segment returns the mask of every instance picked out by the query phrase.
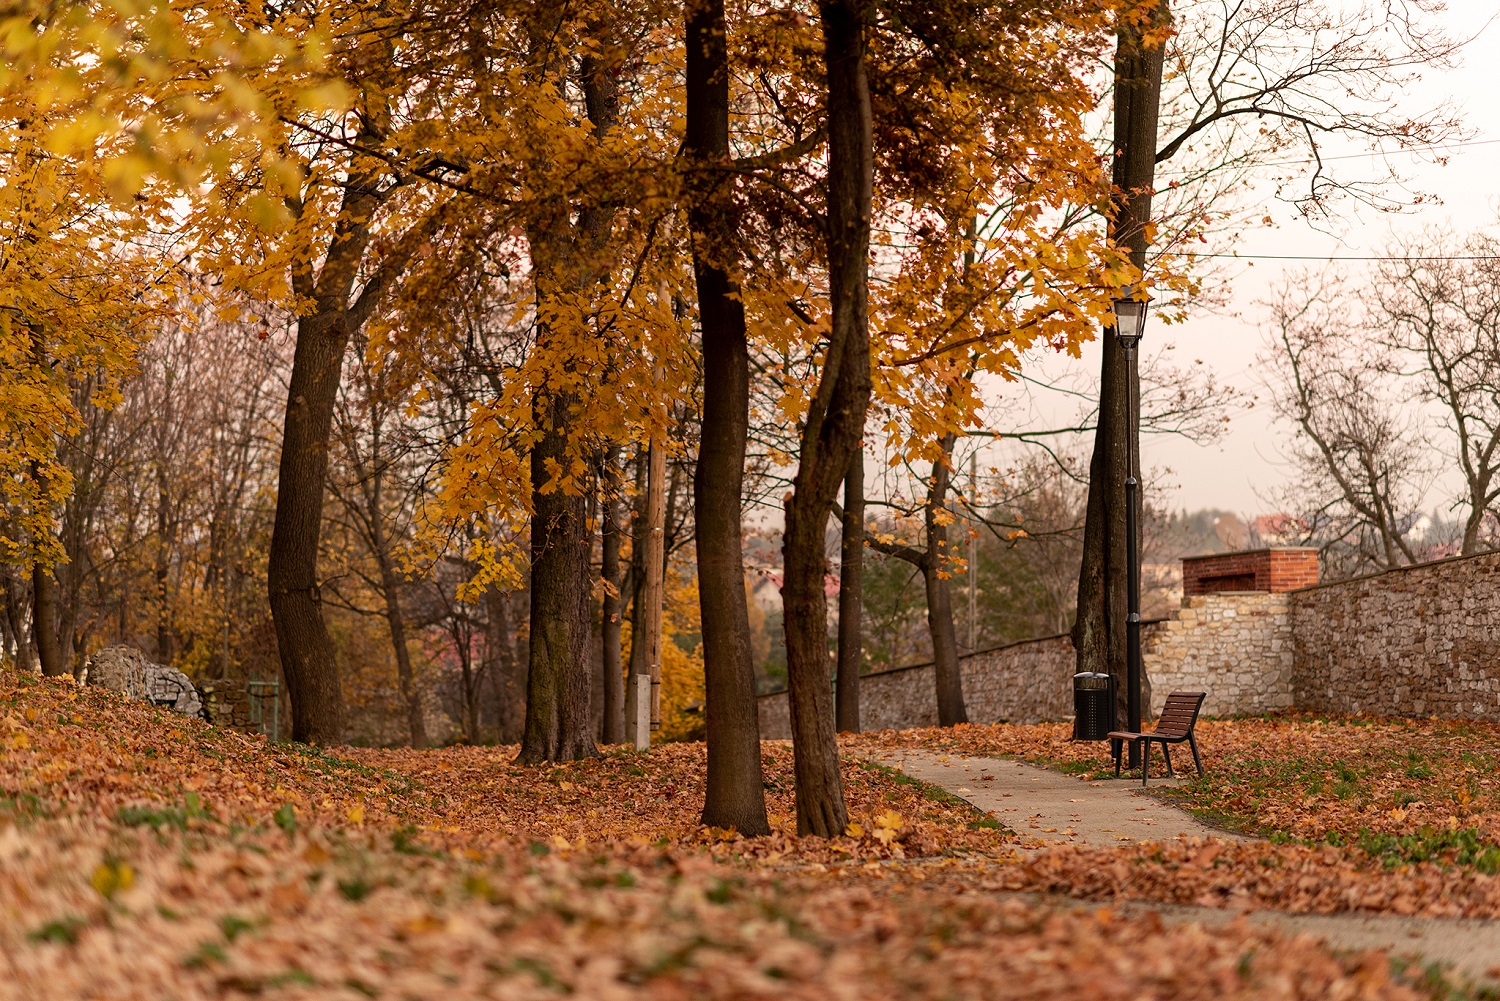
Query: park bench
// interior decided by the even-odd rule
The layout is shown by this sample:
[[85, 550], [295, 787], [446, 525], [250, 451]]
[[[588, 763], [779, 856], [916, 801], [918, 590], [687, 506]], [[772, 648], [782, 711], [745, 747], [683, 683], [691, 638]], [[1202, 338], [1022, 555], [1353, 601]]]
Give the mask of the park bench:
[[1161, 743], [1169, 777], [1174, 775], [1169, 749], [1171, 744], [1187, 742], [1191, 749], [1199, 777], [1203, 776], [1204, 770], [1194, 735], [1194, 729], [1206, 693], [1180, 691], [1169, 694], [1155, 729], [1149, 733], [1138, 733], [1126, 731], [1114, 731], [1107, 735], [1111, 742], [1116, 778], [1120, 773], [1123, 744], [1127, 741], [1140, 743], [1141, 749], [1142, 785], [1146, 785], [1149, 768], [1149, 749], [1152, 742]]

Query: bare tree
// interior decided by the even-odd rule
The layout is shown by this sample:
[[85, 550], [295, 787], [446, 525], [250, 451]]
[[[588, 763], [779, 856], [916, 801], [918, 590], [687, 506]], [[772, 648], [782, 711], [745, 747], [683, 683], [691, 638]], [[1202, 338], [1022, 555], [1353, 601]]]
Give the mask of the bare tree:
[[1269, 305], [1273, 346], [1270, 360], [1282, 383], [1274, 403], [1277, 415], [1296, 429], [1289, 451], [1300, 472], [1312, 533], [1327, 547], [1350, 546], [1366, 566], [1383, 569], [1419, 561], [1409, 530], [1433, 470], [1432, 455], [1413, 416], [1400, 408], [1392, 345], [1362, 335], [1359, 317], [1351, 311], [1351, 290], [1339, 276], [1302, 274], [1289, 279]]
[[1444, 232], [1429, 232], [1419, 237], [1396, 242], [1389, 249], [1390, 260], [1378, 264], [1372, 276], [1374, 306], [1367, 322], [1367, 340], [1391, 338], [1405, 354], [1398, 361], [1415, 376], [1417, 399], [1440, 409], [1443, 434], [1437, 437], [1437, 446], [1463, 478], [1463, 495], [1456, 506], [1464, 512], [1460, 554], [1467, 555], [1495, 546], [1496, 503], [1500, 496], [1500, 240], [1488, 233], [1474, 233], [1460, 239]]

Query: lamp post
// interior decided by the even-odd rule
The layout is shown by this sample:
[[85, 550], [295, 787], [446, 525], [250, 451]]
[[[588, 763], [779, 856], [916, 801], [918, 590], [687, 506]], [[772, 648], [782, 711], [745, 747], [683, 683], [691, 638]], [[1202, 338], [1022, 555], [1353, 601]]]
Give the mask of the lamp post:
[[[1140, 547], [1138, 517], [1140, 498], [1137, 470], [1139, 402], [1136, 397], [1137, 369], [1136, 349], [1142, 335], [1150, 299], [1136, 297], [1128, 286], [1112, 305], [1115, 334], [1124, 352], [1126, 371], [1126, 452], [1127, 474], [1125, 483], [1127, 567], [1126, 677], [1127, 693], [1127, 730], [1140, 733], [1142, 724], [1142, 679], [1140, 599]], [[1138, 742], [1131, 742], [1129, 765], [1133, 768], [1141, 765]]]

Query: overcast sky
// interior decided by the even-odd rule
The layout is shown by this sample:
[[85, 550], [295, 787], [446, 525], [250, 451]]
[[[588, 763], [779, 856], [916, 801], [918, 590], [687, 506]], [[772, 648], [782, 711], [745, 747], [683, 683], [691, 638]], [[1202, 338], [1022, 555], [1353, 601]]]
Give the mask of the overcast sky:
[[[1413, 157], [1393, 158], [1392, 163], [1406, 168], [1414, 189], [1435, 195], [1438, 199], [1409, 214], [1394, 216], [1369, 210], [1347, 217], [1345, 231], [1334, 237], [1298, 221], [1290, 209], [1267, 195], [1264, 206], [1278, 225], [1246, 232], [1236, 248], [1248, 260], [1234, 263], [1231, 303], [1221, 312], [1201, 314], [1179, 326], [1147, 325], [1146, 348], [1171, 343], [1178, 363], [1200, 358], [1213, 368], [1219, 380], [1265, 398], [1256, 356], [1264, 353], [1263, 310], [1256, 304], [1289, 268], [1321, 267], [1316, 261], [1249, 260], [1252, 255], [1348, 256], [1380, 254], [1393, 234], [1445, 224], [1460, 232], [1494, 225], [1500, 216], [1500, 91], [1495, 65], [1500, 61], [1500, 24], [1491, 24], [1466, 50], [1457, 69], [1425, 72], [1421, 83], [1406, 94], [1413, 114], [1449, 98], [1458, 105], [1473, 135], [1465, 146], [1444, 151], [1447, 163], [1438, 165]], [[1273, 423], [1265, 399], [1252, 409], [1234, 413], [1228, 435], [1218, 444], [1205, 447], [1169, 437], [1148, 437], [1142, 446], [1145, 466], [1171, 469], [1172, 495], [1157, 500], [1173, 508], [1223, 508], [1249, 515], [1275, 510], [1269, 495], [1291, 475], [1278, 442], [1286, 432]], [[1452, 35], [1470, 37], [1500, 10], [1498, 0], [1452, 0], [1444, 21]], [[1084, 366], [1097, 373], [1097, 348], [1085, 354]]]

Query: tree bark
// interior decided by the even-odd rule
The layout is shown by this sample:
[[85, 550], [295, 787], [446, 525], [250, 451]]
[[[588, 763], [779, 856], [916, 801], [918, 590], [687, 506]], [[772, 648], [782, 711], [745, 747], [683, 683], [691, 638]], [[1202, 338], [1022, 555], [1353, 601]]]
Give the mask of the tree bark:
[[520, 742], [524, 731], [525, 711], [525, 681], [520, 675], [520, 667], [510, 637], [510, 599], [507, 593], [492, 588], [486, 592], [487, 614], [487, 656], [490, 662], [491, 691], [496, 701], [496, 713], [499, 741], [503, 744], [516, 744]]
[[155, 472], [157, 491], [157, 534], [155, 550], [154, 572], [157, 603], [156, 654], [159, 664], [170, 665], [172, 657], [171, 617], [169, 602], [169, 580], [171, 547], [172, 543], [171, 534], [170, 499], [168, 474], [164, 463], [159, 456]]
[[[771, 833], [765, 806], [756, 696], [743, 563], [742, 516], [743, 475], [749, 430], [750, 373], [746, 322], [738, 284], [712, 254], [732, 245], [725, 224], [734, 207], [722, 180], [709, 171], [697, 179], [699, 189], [689, 214], [694, 240], [693, 259], [702, 332], [703, 406], [700, 449], [694, 482], [696, 544], [705, 671], [707, 778], [702, 824], [734, 829], [749, 837]], [[722, 165], [729, 160], [729, 73], [723, 0], [688, 0], [686, 22], [686, 151], [702, 165]]]
[[559, 394], [549, 401], [538, 402], [537, 425], [547, 429], [530, 454], [534, 502], [531, 529], [530, 643], [525, 727], [518, 761], [522, 763], [575, 760], [595, 755], [590, 697], [590, 576], [591, 536], [588, 530], [587, 496], [558, 489], [541, 492], [551, 477], [546, 460], [562, 465], [569, 464], [567, 428], [577, 401], [571, 394]]
[[925, 513], [927, 546], [922, 567], [927, 600], [929, 632], [933, 648], [939, 725], [950, 726], [968, 722], [963, 692], [950, 585], [946, 564], [950, 558], [948, 529], [943, 516], [951, 473], [949, 466], [955, 439], [951, 433], [942, 439], [942, 457], [933, 464], [932, 481]]
[[868, 260], [873, 172], [871, 107], [866, 62], [864, 4], [854, 0], [825, 0], [819, 4], [824, 37], [829, 135], [827, 246], [831, 319], [828, 347], [818, 385], [802, 428], [798, 469], [786, 510], [783, 601], [796, 784], [795, 798], [799, 833], [829, 837], [841, 834], [848, 824], [834, 729], [824, 583], [828, 572], [825, 544], [829, 512], [862, 436], [871, 389], [867, 319]]
[[8, 571], [0, 573], [0, 582], [5, 589], [6, 611], [9, 635], [15, 647], [15, 667], [20, 673], [31, 674], [33, 670], [31, 640], [27, 635], [25, 624], [24, 591], [25, 583], [14, 579]]
[[401, 594], [401, 582], [396, 572], [384, 526], [381, 473], [378, 454], [372, 457], [370, 485], [366, 495], [371, 540], [379, 569], [387, 622], [397, 666], [398, 682], [406, 709], [411, 747], [419, 749], [429, 746], [420, 694], [416, 686], [409, 648]]
[[[331, 427], [350, 329], [359, 327], [405, 262], [400, 250], [389, 254], [352, 305], [350, 300], [371, 234], [371, 219], [383, 199], [379, 183], [381, 164], [354, 159], [344, 182], [341, 210], [320, 268], [308, 257], [293, 268], [292, 285], [299, 295], [312, 301], [312, 310], [299, 318], [292, 370], [289, 383], [278, 476], [278, 494], [267, 569], [268, 597], [291, 709], [293, 741], [333, 745], [343, 740], [345, 705], [334, 647], [322, 617], [317, 570]], [[375, 147], [380, 143], [379, 123], [387, 117], [368, 108], [359, 139]]]
[[[1076, 617], [1072, 632], [1078, 672], [1107, 672], [1117, 677], [1118, 714], [1125, 713], [1127, 567], [1125, 480], [1128, 476], [1126, 438], [1132, 431], [1127, 392], [1134, 374], [1127, 371], [1124, 353], [1111, 329], [1103, 332], [1099, 414], [1092, 456]], [[1139, 27], [1124, 25], [1119, 31], [1115, 64], [1114, 162], [1113, 177], [1115, 208], [1109, 223], [1109, 236], [1129, 250], [1133, 264], [1145, 271], [1157, 143], [1157, 124], [1163, 63], [1163, 47], [1143, 48]], [[1155, 12], [1163, 25], [1171, 16], [1165, 2]]]
[[864, 453], [862, 447], [857, 447], [845, 475], [842, 525], [836, 689], [836, 728], [842, 732], [860, 732], [860, 674], [862, 663], [863, 560], [864, 550]]
[[68, 673], [68, 665], [63, 655], [56, 628], [57, 617], [56, 581], [50, 568], [38, 561], [33, 567], [32, 577], [33, 591], [32, 618], [32, 630], [42, 675], [46, 677], [57, 677]]
[[601, 613], [603, 716], [603, 743], [610, 746], [625, 742], [625, 692], [622, 659], [622, 584], [620, 558], [621, 542], [621, 527], [619, 523], [619, 445], [611, 445], [605, 453], [601, 511], [603, 519], [601, 573], [605, 585]]

